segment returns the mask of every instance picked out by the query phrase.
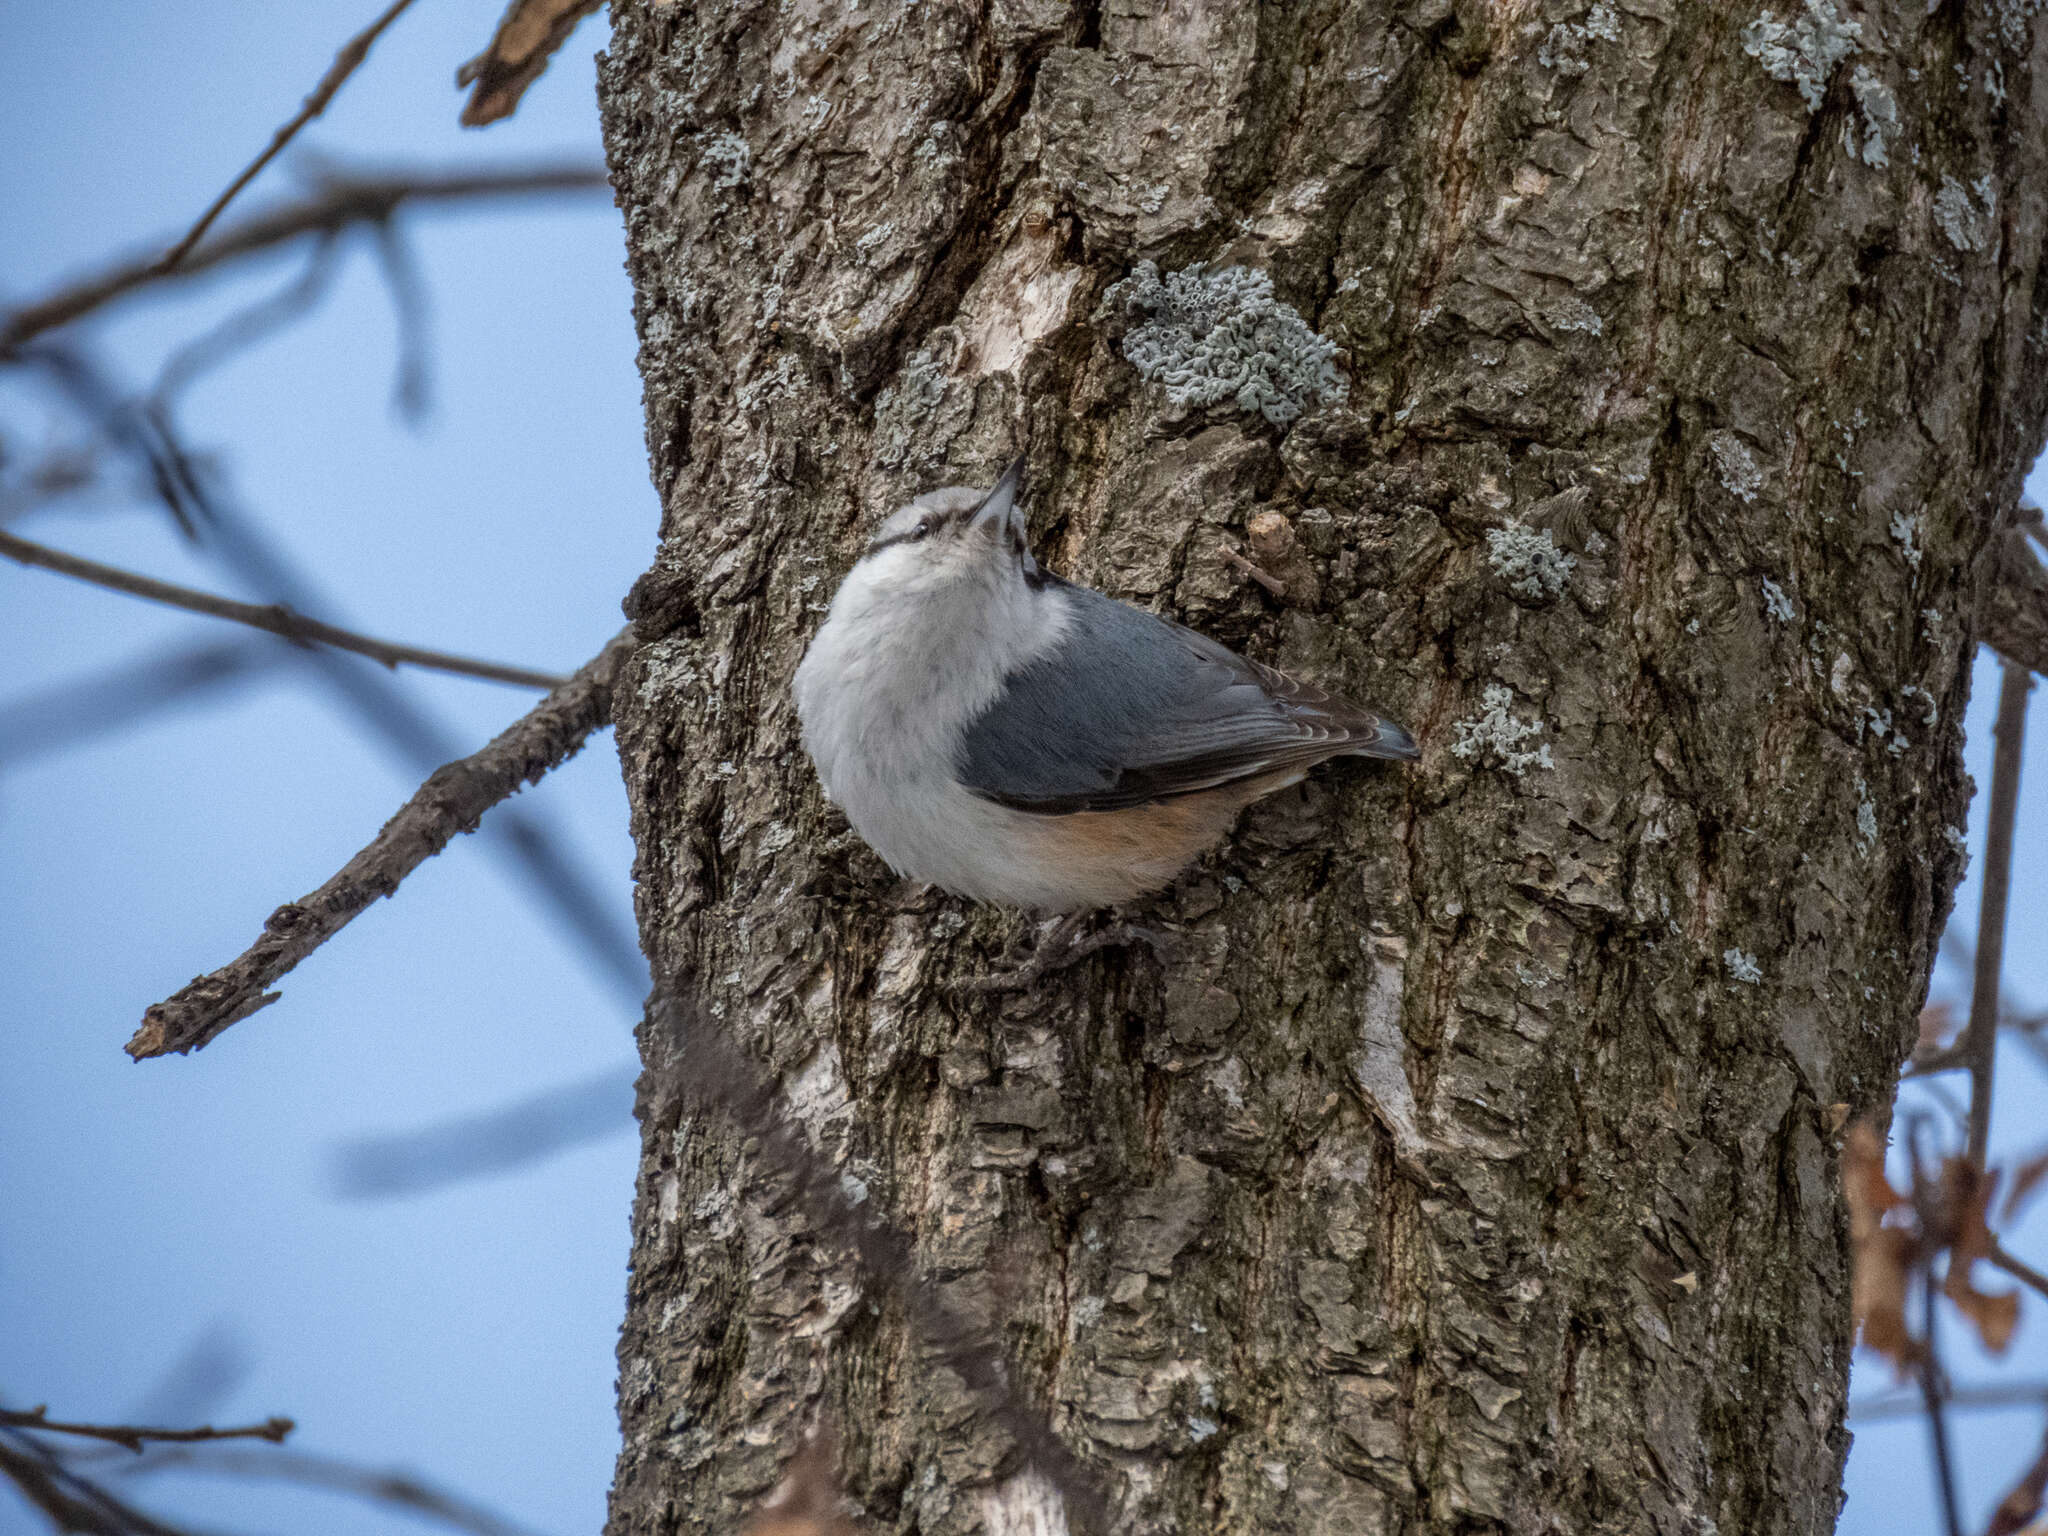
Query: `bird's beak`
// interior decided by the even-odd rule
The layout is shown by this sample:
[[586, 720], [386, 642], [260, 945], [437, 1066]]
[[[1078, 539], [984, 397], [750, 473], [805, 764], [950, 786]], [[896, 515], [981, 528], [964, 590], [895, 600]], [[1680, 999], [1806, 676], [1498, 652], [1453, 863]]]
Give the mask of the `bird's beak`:
[[1023, 533], [1023, 521], [1015, 503], [1025, 459], [1021, 456], [1011, 463], [972, 517], [969, 527], [994, 541], [1011, 530]]

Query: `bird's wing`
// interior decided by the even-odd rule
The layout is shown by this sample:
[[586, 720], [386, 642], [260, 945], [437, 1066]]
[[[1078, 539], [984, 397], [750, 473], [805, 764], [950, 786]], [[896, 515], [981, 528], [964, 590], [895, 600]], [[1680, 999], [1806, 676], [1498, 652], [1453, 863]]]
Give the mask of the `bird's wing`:
[[1186, 628], [1083, 588], [1063, 586], [1060, 596], [1072, 604], [1073, 624], [1060, 646], [1012, 676], [1001, 698], [969, 727], [956, 762], [962, 782], [980, 796], [1021, 810], [1048, 813], [1126, 809], [1345, 754], [1413, 760], [1419, 754], [1407, 732], [1389, 720], [1237, 655]]

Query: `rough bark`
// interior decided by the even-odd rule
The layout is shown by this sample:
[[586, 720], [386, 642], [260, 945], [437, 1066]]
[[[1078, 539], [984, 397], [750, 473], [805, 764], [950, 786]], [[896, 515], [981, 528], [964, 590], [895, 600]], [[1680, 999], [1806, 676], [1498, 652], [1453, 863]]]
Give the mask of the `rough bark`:
[[[646, 639], [617, 695], [645, 944], [660, 976], [697, 989], [960, 1304], [984, 1314], [1066, 1440], [1102, 1468], [1128, 1532], [1826, 1532], [1836, 1511], [1851, 1330], [1835, 1135], [1846, 1113], [1884, 1116], [1956, 878], [1968, 786], [1958, 756], [1976, 578], [2042, 436], [2044, 65], [2032, 3], [1870, 3], [1847, 38], [1825, 0], [1763, 22], [1749, 4], [1305, 1], [617, 1], [600, 93], [634, 281], [662, 552], [628, 605]], [[822, 801], [798, 741], [787, 681], [864, 529], [916, 490], [981, 481], [1026, 447], [1039, 545], [1063, 573], [1165, 611], [1300, 675], [1384, 705], [1425, 743], [1417, 772], [1338, 764], [1250, 812], [1226, 848], [1141, 912], [1169, 949], [1105, 953], [1018, 996], [960, 994], [1028, 925], [895, 880]], [[847, 1486], [880, 1530], [1063, 1530], [1006, 1445], [837, 1251], [815, 1240], [722, 1121], [685, 1115], [669, 1042], [649, 1030], [612, 1536], [732, 1530], [822, 1414], [839, 1422]], [[1090, 314], [1138, 259], [1254, 265], [1342, 352], [1351, 395], [1282, 429], [1231, 408], [1174, 412]], [[1488, 532], [1543, 528], [1575, 562], [1556, 596], [1515, 577]], [[1225, 548], [1266, 558], [1284, 593], [1247, 580]]]

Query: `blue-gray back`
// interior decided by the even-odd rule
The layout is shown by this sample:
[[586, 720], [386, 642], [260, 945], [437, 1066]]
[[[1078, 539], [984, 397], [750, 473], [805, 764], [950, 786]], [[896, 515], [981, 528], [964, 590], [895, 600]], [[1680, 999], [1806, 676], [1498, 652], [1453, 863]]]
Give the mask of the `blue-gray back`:
[[1182, 626], [1084, 588], [1056, 581], [1044, 595], [1070, 603], [1073, 623], [1060, 646], [1011, 676], [1004, 695], [969, 728], [956, 764], [963, 784], [983, 797], [1021, 809], [1050, 813], [1128, 808], [1345, 753], [1404, 758], [1417, 756], [1408, 734], [1389, 721], [1243, 658]]

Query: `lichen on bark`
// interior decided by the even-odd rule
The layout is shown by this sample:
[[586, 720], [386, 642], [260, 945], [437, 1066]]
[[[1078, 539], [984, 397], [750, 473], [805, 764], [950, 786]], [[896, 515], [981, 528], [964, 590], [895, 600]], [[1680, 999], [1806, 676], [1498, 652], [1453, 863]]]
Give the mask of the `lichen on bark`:
[[[2040, 441], [2043, 395], [2041, 43], [1981, 7], [1861, 6], [1862, 50], [1786, 87], [1743, 48], [1755, 15], [1708, 5], [1304, 4], [618, 0], [600, 90], [633, 276], [662, 546], [628, 606], [646, 642], [617, 693], [644, 944], [784, 1084], [819, 1152], [915, 1239], [931, 1276], [1007, 1348], [1016, 1379], [1107, 1480], [1127, 1532], [1825, 1532], [1835, 1512], [1849, 1339], [1833, 1106], [1883, 1114], [1957, 873], [1967, 629], [1976, 565]], [[865, 528], [913, 492], [982, 478], [1028, 449], [1034, 533], [1052, 566], [1404, 719], [1426, 746], [1413, 773], [1337, 763], [1251, 811], [1227, 846], [1139, 914], [1166, 950], [1108, 951], [1017, 996], [961, 993], [951, 982], [998, 966], [1029, 925], [897, 882], [822, 801], [798, 744], [787, 680]], [[846, 1484], [881, 1530], [1013, 1530], [1045, 1497], [893, 1304], [797, 1218], [724, 1123], [687, 1114], [669, 1043], [649, 1028], [612, 1535], [731, 1530], [822, 1415], [840, 1424]], [[1176, 411], [1089, 318], [1103, 294], [1140, 262], [1253, 268], [1340, 353], [1350, 393], [1281, 427], [1230, 407]], [[1512, 774], [1453, 746], [1496, 689], [1541, 730], [1551, 766]], [[1489, 530], [1543, 526], [1573, 566], [1553, 601], [1520, 601], [1493, 566]], [[1859, 129], [1856, 62], [1889, 83], [1895, 120], [1874, 160]], [[1244, 545], [1292, 563], [1276, 594], [1225, 556]], [[1903, 751], [1867, 731], [1868, 711], [1920, 719]]]

